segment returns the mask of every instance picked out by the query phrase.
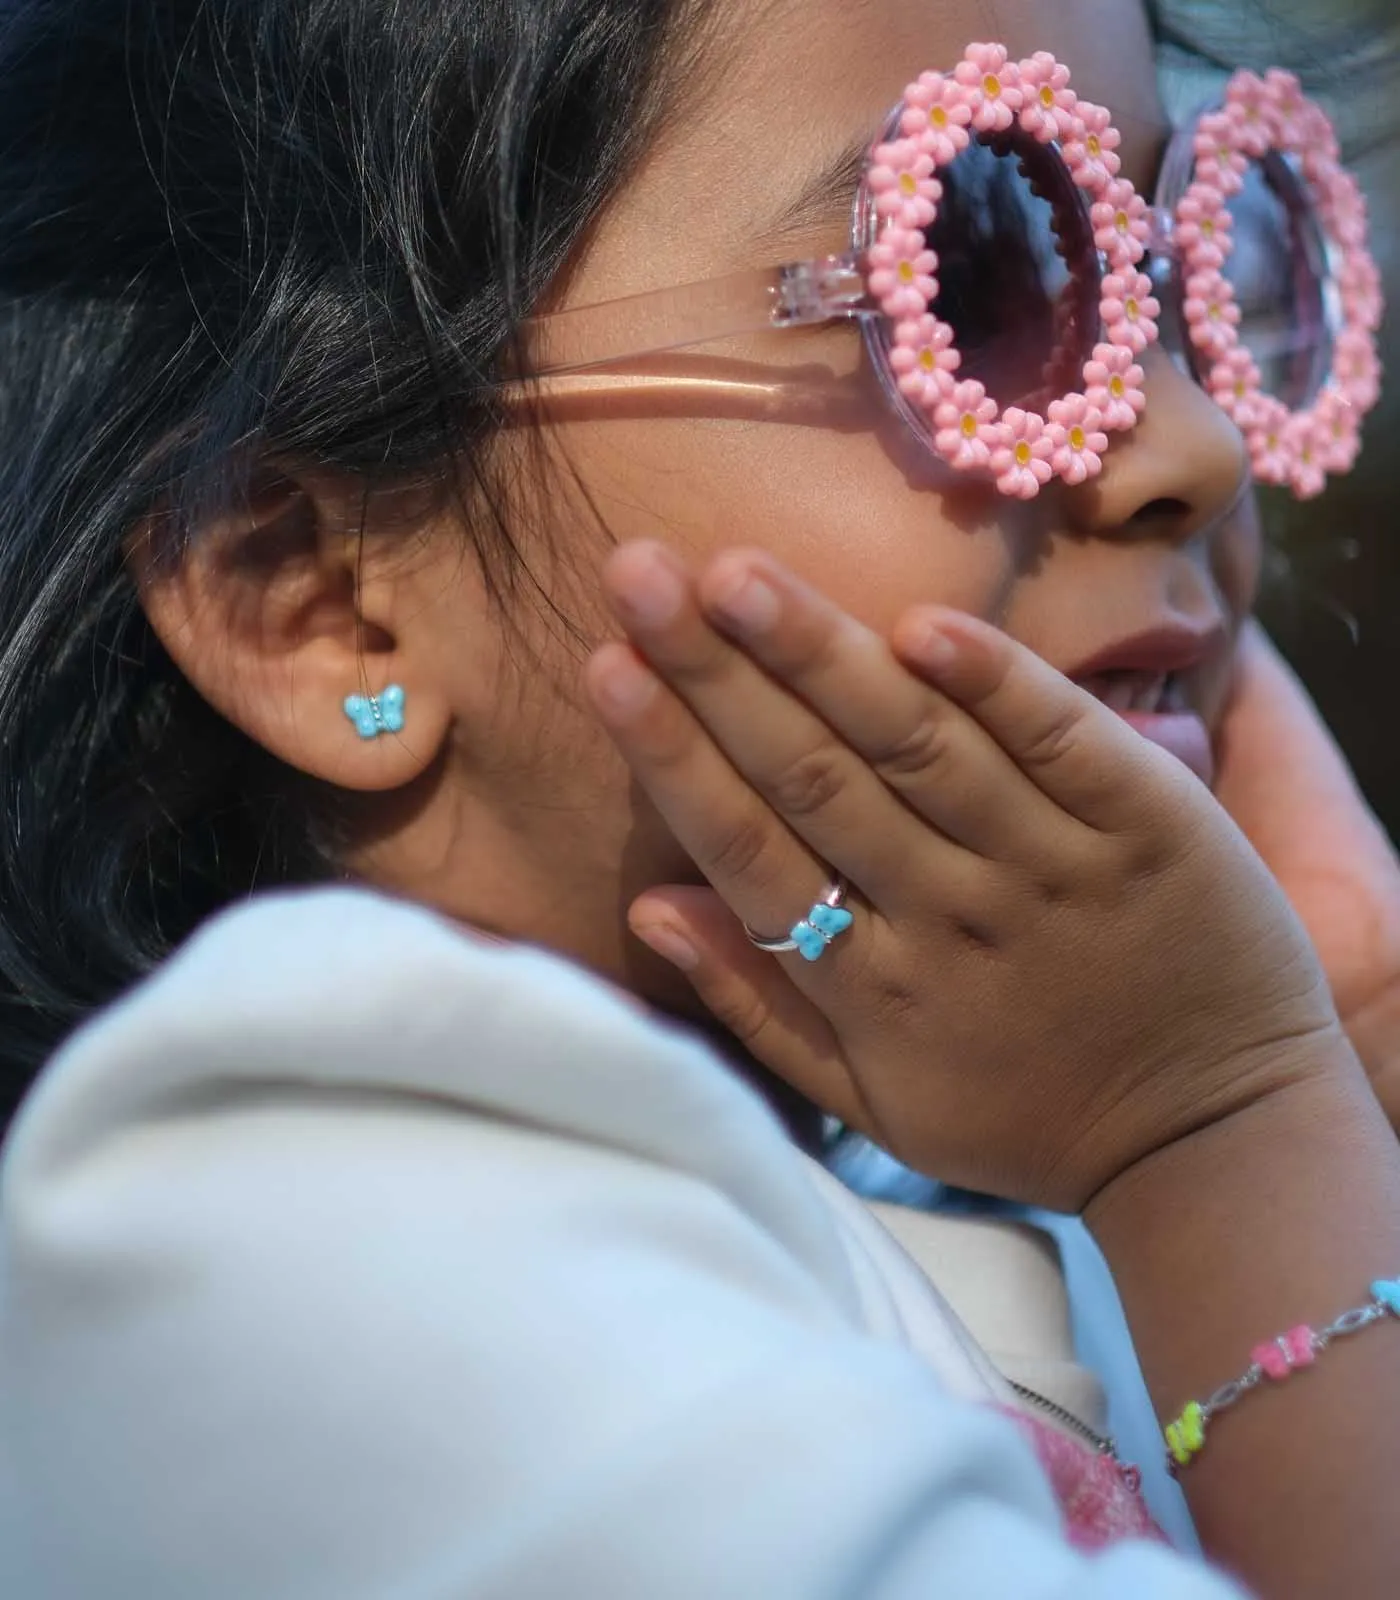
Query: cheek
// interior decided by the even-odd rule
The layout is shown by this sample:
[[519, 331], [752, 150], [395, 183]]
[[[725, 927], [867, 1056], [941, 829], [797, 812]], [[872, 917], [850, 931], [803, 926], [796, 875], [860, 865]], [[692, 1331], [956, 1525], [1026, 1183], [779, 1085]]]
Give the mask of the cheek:
[[870, 627], [886, 632], [905, 606], [932, 600], [992, 619], [1000, 613], [1017, 570], [1011, 541], [999, 522], [1002, 509], [982, 490], [953, 495], [929, 482], [927, 458], [898, 421], [846, 431], [765, 421], [653, 419], [570, 425], [560, 441], [613, 541], [657, 537], [697, 564], [728, 546], [763, 547]]
[[1254, 608], [1260, 587], [1264, 546], [1261, 517], [1255, 491], [1248, 489], [1237, 512], [1217, 537], [1212, 554], [1212, 574], [1231, 615], [1241, 620]]

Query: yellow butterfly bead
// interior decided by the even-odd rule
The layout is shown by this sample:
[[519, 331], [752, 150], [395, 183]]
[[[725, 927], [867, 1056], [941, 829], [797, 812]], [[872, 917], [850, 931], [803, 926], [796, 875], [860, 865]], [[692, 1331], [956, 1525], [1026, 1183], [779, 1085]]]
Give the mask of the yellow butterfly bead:
[[1203, 1448], [1205, 1432], [1203, 1412], [1201, 1403], [1193, 1401], [1186, 1405], [1179, 1418], [1165, 1428], [1165, 1441], [1169, 1451], [1177, 1465], [1186, 1465]]

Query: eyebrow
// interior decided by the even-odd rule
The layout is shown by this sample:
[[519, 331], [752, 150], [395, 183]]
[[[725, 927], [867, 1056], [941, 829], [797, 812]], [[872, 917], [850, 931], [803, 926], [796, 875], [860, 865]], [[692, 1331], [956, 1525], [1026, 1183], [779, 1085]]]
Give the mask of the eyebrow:
[[830, 224], [834, 217], [849, 213], [873, 143], [869, 130], [847, 143], [817, 170], [760, 230], [760, 243], [775, 247], [788, 240]]

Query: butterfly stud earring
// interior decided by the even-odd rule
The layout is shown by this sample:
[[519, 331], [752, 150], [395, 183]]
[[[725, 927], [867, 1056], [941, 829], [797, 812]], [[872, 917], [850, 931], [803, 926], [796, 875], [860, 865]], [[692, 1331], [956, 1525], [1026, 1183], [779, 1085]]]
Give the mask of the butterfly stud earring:
[[372, 740], [384, 733], [400, 733], [404, 726], [405, 690], [397, 684], [390, 684], [378, 695], [352, 694], [343, 701], [343, 709], [361, 739]]

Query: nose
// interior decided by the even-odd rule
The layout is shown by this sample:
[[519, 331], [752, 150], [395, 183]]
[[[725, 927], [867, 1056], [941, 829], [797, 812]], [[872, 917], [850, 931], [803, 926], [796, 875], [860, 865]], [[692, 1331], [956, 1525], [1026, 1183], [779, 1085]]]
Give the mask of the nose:
[[1248, 458], [1244, 440], [1232, 420], [1161, 350], [1154, 346], [1139, 358], [1144, 369], [1147, 404], [1133, 431], [1115, 436], [1099, 476], [1066, 493], [1064, 506], [1072, 532], [1091, 537], [1152, 537], [1185, 543], [1220, 521], [1238, 502], [1247, 480]]

